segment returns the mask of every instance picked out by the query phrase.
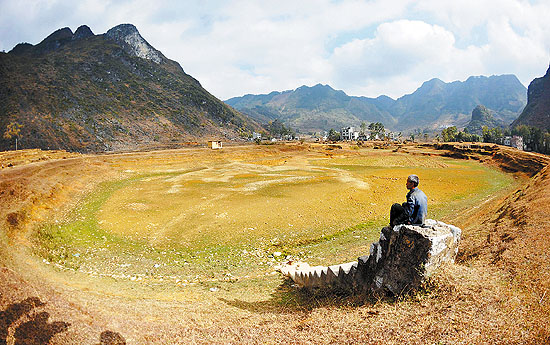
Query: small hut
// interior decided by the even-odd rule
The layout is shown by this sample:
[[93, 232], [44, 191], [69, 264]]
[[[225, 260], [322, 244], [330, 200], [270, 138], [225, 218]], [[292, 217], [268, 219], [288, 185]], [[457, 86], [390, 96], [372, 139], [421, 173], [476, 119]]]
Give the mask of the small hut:
[[211, 149], [222, 149], [222, 141], [218, 140], [211, 140], [209, 141], [208, 142], [208, 147]]

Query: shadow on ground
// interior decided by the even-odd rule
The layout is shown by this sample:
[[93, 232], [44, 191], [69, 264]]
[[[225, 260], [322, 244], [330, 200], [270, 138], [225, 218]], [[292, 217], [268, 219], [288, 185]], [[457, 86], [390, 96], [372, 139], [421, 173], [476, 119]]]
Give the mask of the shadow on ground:
[[283, 314], [290, 313], [303, 312], [307, 313], [317, 308], [326, 307], [338, 307], [336, 308], [357, 307], [367, 305], [373, 305], [380, 300], [364, 294], [357, 294], [349, 291], [335, 290], [309, 290], [296, 288], [291, 280], [287, 279], [271, 294], [271, 298], [266, 301], [249, 302], [240, 300], [229, 300], [222, 298], [218, 299], [231, 306], [257, 313], [279, 313]]
[[[44, 311], [38, 312], [35, 310], [46, 305], [36, 297], [29, 297], [20, 302], [11, 304], [4, 310], [0, 312], [0, 345], [5, 345], [9, 342], [16, 345], [45, 344], [49, 344], [50, 341], [56, 334], [66, 332], [71, 325], [69, 322], [58, 321], [49, 322], [50, 314]], [[99, 345], [125, 345], [127, 341], [119, 334], [108, 330], [101, 333]], [[23, 322], [20, 321], [27, 320]]]

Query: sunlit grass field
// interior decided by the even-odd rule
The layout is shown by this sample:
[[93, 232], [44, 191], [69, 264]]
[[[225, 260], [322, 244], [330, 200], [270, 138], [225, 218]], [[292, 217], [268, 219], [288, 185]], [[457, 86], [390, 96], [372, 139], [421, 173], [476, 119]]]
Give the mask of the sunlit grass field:
[[326, 265], [356, 260], [358, 256], [368, 255], [370, 244], [378, 239], [381, 227], [387, 224], [391, 203], [405, 201], [407, 175], [414, 173], [420, 177], [420, 188], [427, 194], [429, 202], [429, 218], [442, 219], [452, 224], [453, 217], [497, 192], [513, 185], [513, 177], [474, 161], [458, 160], [436, 156], [411, 155], [385, 150], [358, 149], [328, 154], [307, 151], [285, 152], [277, 151], [253, 156], [215, 154], [190, 156], [180, 152], [162, 163], [137, 159], [122, 164], [120, 178], [103, 183], [79, 202], [78, 206], [63, 216], [36, 229], [34, 238], [38, 256], [57, 269], [91, 277], [104, 278], [136, 288], [162, 285], [180, 289], [230, 289], [240, 294], [254, 286], [275, 285], [281, 282], [274, 272], [277, 264], [290, 259]]

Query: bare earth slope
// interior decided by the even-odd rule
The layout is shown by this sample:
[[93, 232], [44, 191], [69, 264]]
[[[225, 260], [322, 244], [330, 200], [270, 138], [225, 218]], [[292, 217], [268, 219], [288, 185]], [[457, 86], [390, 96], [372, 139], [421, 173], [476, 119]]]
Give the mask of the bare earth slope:
[[[287, 283], [274, 289], [269, 299], [248, 303], [246, 297], [228, 299], [216, 294], [179, 294], [172, 291], [163, 291], [169, 298], [161, 299], [158, 291], [150, 290], [156, 298], [122, 297], [116, 290], [99, 294], [82, 288], [90, 283], [66, 275], [54, 274], [30, 254], [29, 232], [32, 225], [73, 208], [78, 196], [96, 187], [100, 181], [113, 179], [126, 174], [122, 168], [148, 160], [160, 164], [180, 151], [94, 156], [70, 156], [63, 153], [23, 152], [26, 158], [5, 152], [0, 157], [3, 166], [14, 165], [0, 171], [0, 217], [2, 224], [0, 235], [0, 345], [5, 338], [8, 344], [21, 343], [77, 344], [276, 343], [483, 344], [526, 344], [550, 342], [550, 275], [547, 268], [550, 264], [550, 225], [548, 209], [550, 202], [550, 176], [548, 157], [496, 146], [456, 145], [402, 146], [398, 151], [416, 155], [441, 155], [463, 159], [474, 159], [498, 166], [525, 182], [512, 193], [498, 194], [446, 220], [462, 228], [464, 237], [460, 250], [458, 263], [447, 268], [418, 293], [395, 300], [374, 300], [360, 296], [321, 295], [309, 296], [296, 291]], [[243, 151], [235, 150], [226, 157], [231, 160], [244, 155], [260, 158], [273, 156], [273, 149], [256, 147]], [[185, 153], [191, 159], [212, 159], [217, 153], [190, 149]], [[290, 151], [324, 150], [305, 145], [301, 147], [279, 147], [276, 155]]]

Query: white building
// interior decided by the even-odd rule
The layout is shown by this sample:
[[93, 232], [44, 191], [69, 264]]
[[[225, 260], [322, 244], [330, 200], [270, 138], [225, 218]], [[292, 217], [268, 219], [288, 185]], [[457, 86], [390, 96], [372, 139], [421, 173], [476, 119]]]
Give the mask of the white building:
[[524, 150], [524, 146], [523, 139], [521, 136], [515, 136], [509, 137], [511, 136], [505, 136], [503, 140], [503, 145], [508, 146], [510, 146], [516, 148], [520, 150]]
[[519, 136], [512, 136], [510, 143], [511, 146], [516, 148], [520, 150], [524, 150], [524, 148], [523, 137]]
[[212, 140], [208, 141], [208, 147], [212, 149], [221, 149], [222, 147], [222, 141], [216, 140]]
[[353, 127], [343, 127], [340, 132], [341, 136], [341, 140], [357, 140], [359, 136], [359, 132], [355, 131], [355, 128]]

